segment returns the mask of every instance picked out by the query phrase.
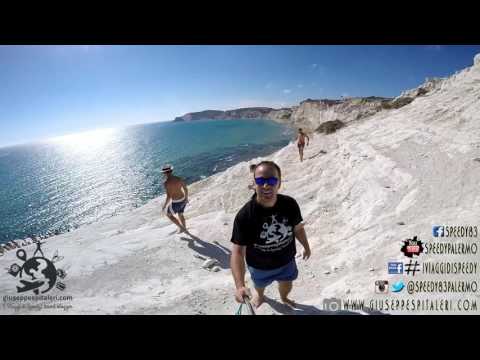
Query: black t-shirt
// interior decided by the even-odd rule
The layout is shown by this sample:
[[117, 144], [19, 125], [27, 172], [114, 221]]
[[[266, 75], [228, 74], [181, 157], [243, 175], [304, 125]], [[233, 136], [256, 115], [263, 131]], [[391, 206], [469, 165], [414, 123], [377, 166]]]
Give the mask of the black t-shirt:
[[231, 241], [238, 245], [246, 246], [246, 261], [248, 265], [254, 268], [265, 270], [275, 269], [285, 265], [295, 257], [296, 252], [294, 228], [297, 225], [303, 220], [300, 209], [295, 199], [285, 195], [278, 194], [276, 203], [273, 207], [269, 208], [264, 207], [257, 203], [255, 194], [250, 201], [245, 204], [236, 215], [233, 230]]

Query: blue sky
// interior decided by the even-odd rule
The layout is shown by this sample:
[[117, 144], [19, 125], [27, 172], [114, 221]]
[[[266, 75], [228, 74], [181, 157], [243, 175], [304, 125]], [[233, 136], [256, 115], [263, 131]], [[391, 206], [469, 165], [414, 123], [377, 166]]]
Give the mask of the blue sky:
[[101, 128], [170, 120], [187, 112], [215, 109], [223, 110], [241, 107], [256, 106], [282, 107], [294, 105], [307, 98], [339, 98], [343, 96], [398, 96], [401, 91], [418, 86], [426, 77], [447, 76], [472, 64], [474, 55], [480, 52], [480, 46], [221, 46], [117, 46], [82, 45], [78, 46], [0, 46], [0, 146], [28, 142], [71, 133]]

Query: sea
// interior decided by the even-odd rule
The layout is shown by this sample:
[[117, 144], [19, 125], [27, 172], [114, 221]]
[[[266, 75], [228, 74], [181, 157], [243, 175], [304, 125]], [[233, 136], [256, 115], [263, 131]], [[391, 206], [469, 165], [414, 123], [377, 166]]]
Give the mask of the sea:
[[287, 145], [294, 137], [294, 130], [286, 126], [264, 119], [241, 119], [237, 120], [200, 120], [188, 122], [163, 122], [133, 126], [119, 129], [104, 129], [69, 135], [31, 144], [0, 148], [0, 243], [36, 236], [49, 236], [70, 231], [83, 225], [99, 221], [133, 209], [164, 193], [162, 167], [166, 163], [173, 165], [175, 175], [182, 177], [189, 184], [224, 170], [240, 162], [262, 156], [266, 156]]

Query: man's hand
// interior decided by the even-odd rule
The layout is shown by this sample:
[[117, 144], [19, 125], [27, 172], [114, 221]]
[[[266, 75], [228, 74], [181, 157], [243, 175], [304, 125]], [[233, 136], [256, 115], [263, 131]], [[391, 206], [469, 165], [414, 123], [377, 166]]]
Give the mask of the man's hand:
[[240, 303], [244, 303], [243, 297], [251, 297], [251, 294], [249, 289], [245, 287], [241, 287], [237, 289], [235, 293], [235, 300]]
[[295, 236], [302, 245], [304, 249], [302, 253], [303, 260], [307, 260], [311, 255], [311, 252], [304, 227], [304, 223], [299, 223], [299, 224], [295, 226], [294, 230]]
[[308, 260], [311, 255], [311, 251], [309, 247], [308, 248], [304, 248], [303, 253], [303, 260]]

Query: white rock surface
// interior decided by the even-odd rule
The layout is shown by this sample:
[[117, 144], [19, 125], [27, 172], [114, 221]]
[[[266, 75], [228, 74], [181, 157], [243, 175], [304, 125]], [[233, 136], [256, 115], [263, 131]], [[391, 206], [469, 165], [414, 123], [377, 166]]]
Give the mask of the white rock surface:
[[474, 65], [479, 66], [480, 64], [480, 53], [476, 55], [475, 54], [474, 61]]

